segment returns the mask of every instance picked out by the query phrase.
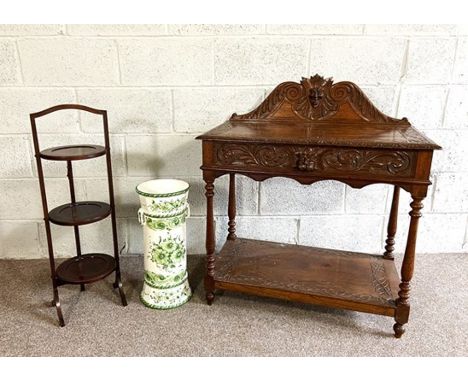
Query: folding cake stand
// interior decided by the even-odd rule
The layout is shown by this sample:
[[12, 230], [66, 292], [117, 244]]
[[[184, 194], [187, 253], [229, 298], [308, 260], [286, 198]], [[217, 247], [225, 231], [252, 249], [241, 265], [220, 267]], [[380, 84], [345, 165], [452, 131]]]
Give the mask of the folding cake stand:
[[[47, 240], [53, 290], [53, 300], [52, 305], [56, 307], [60, 327], [65, 325], [61, 308], [58, 291], [58, 287], [67, 284], [80, 284], [81, 291], [85, 291], [85, 284], [101, 280], [115, 272], [114, 288], [118, 288], [123, 306], [128, 304], [122, 287], [119, 259], [112, 174], [107, 112], [82, 105], [69, 104], [55, 106], [30, 115], [35, 154], [37, 165]], [[35, 119], [63, 109], [75, 109], [101, 115], [103, 120], [105, 146], [85, 144], [55, 147], [40, 151]], [[106, 155], [109, 196], [109, 203], [94, 201], [76, 201], [73, 178], [72, 162], [99, 157]], [[47, 201], [42, 164], [42, 159], [56, 161], [66, 161], [70, 192], [71, 202], [57, 207], [49, 211]], [[111, 215], [114, 256], [97, 253], [81, 254], [79, 226], [96, 222]], [[65, 226], [73, 226], [74, 230], [77, 255], [64, 261], [56, 269], [50, 223]]]

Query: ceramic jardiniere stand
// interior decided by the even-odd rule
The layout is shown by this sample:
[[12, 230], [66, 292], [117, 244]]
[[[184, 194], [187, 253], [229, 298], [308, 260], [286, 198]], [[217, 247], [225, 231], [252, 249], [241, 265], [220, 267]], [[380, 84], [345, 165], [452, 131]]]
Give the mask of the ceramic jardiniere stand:
[[188, 301], [192, 294], [187, 277], [186, 257], [187, 253], [186, 246], [186, 219], [189, 215], [189, 206], [187, 201], [189, 185], [184, 181], [172, 179], [159, 179], [145, 182], [138, 185], [136, 190], [139, 195], [141, 206], [138, 212], [139, 221], [144, 226], [144, 264], [145, 272], [143, 289], [141, 293], [141, 301], [148, 307], [156, 309], [165, 309], [177, 307]]

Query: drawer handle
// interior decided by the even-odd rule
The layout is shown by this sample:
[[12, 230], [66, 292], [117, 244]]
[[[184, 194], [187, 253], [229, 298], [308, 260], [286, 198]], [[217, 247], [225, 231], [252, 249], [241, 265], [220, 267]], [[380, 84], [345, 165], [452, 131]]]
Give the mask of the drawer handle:
[[296, 166], [298, 170], [303, 171], [315, 171], [317, 166], [316, 167], [316, 162], [313, 160], [308, 156], [303, 153], [299, 152], [300, 153], [296, 153], [297, 160], [296, 162]]

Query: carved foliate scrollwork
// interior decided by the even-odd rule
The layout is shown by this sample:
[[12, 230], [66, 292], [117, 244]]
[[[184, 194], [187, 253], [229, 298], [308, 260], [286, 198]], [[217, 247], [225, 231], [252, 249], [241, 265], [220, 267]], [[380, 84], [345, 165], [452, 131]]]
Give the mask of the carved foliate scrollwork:
[[[305, 120], [326, 120], [337, 116], [340, 109], [344, 104], [349, 104], [351, 108], [361, 120], [369, 122], [408, 124], [406, 119], [398, 119], [392, 118], [379, 111], [356, 84], [349, 82], [339, 82], [334, 84], [331, 78], [325, 79], [317, 74], [309, 78], [302, 78], [301, 83], [285, 82], [277, 86], [263, 102], [254, 111], [241, 115], [233, 114], [230, 120], [248, 120], [279, 119], [283, 118], [283, 114], [276, 115], [286, 100], [291, 106], [291, 110], [298, 119]], [[339, 119], [349, 119], [349, 116], [341, 115]]]
[[394, 175], [399, 174], [405, 174], [410, 167], [411, 160], [408, 153], [401, 151], [386, 152], [370, 150], [344, 149], [322, 149], [308, 148], [299, 154], [302, 163], [305, 168], [303, 169], [298, 166], [299, 169], [309, 171], [330, 169], [357, 172], [363, 170], [375, 173], [381, 173]]
[[288, 167], [291, 162], [291, 152], [289, 146], [259, 145], [228, 144], [217, 147], [217, 162], [221, 164], [239, 165], [269, 167]]
[[379, 257], [376, 256], [371, 259], [370, 263], [372, 278], [372, 283], [375, 290], [384, 298], [388, 301], [391, 301], [393, 298], [390, 283], [386, 275], [385, 268], [382, 261], [383, 260]]
[[308, 172], [320, 171], [351, 172], [358, 172], [363, 171], [377, 174], [406, 176], [411, 174], [412, 154], [404, 151], [389, 151], [347, 148], [312, 147], [292, 145], [244, 144], [230, 143], [232, 144], [216, 144], [215, 149], [215, 155], [216, 164], [244, 167], [283, 168], [290, 168]]

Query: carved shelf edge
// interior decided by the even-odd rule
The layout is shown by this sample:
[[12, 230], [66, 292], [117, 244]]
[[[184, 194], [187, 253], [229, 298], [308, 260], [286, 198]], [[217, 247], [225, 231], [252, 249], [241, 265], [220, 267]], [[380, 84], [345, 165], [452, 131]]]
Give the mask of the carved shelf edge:
[[356, 173], [363, 172], [379, 175], [407, 177], [412, 176], [414, 172], [415, 153], [410, 151], [389, 151], [362, 149], [321, 147], [311, 147], [295, 145], [242, 144], [232, 143], [214, 143], [214, 164], [221, 166], [234, 166], [242, 168], [255, 168], [276, 170], [281, 169], [292, 169], [311, 174], [318, 172]]
[[377, 109], [357, 85], [349, 81], [339, 82], [334, 84], [332, 78], [324, 78], [318, 74], [309, 78], [302, 78], [301, 83], [291, 82], [286, 82], [279, 84], [258, 107], [249, 113], [239, 115], [234, 113], [230, 120], [243, 120], [290, 119], [319, 121], [324, 120], [356, 120], [410, 126], [407, 118], [397, 119], [386, 115]]

